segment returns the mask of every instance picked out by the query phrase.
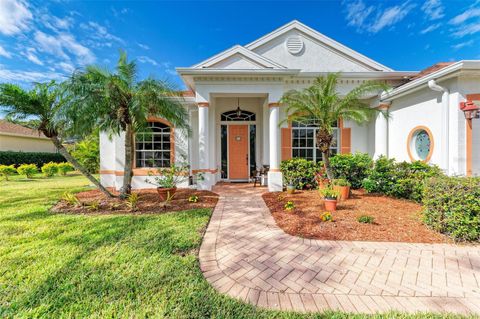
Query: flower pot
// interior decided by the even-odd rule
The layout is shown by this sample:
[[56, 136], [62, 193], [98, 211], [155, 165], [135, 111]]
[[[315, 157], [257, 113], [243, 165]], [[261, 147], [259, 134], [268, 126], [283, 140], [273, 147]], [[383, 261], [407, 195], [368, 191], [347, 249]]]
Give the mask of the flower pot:
[[286, 190], [287, 188], [287, 194], [294, 194], [295, 190], [295, 186], [293, 185], [287, 185]]
[[324, 205], [326, 210], [329, 211], [336, 211], [337, 203], [337, 199], [325, 198], [324, 201]]
[[318, 189], [320, 190], [325, 188], [329, 185], [330, 181], [328, 179], [320, 178], [316, 178], [317, 183], [318, 185]]
[[169, 197], [171, 198], [175, 193], [177, 189], [176, 187], [170, 188], [163, 188], [157, 187], [157, 191], [159, 195], [161, 201], [166, 201]]
[[340, 186], [336, 185], [335, 187], [334, 185], [334, 189], [340, 193], [340, 195], [339, 200], [342, 201], [346, 200], [349, 198], [350, 190], [350, 186]]

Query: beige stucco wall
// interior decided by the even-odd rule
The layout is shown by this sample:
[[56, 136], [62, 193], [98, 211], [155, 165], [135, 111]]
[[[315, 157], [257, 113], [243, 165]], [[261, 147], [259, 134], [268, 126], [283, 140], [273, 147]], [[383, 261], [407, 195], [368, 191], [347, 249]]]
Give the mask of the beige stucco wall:
[[46, 152], [55, 153], [56, 149], [51, 141], [47, 139], [34, 138], [26, 137], [12, 136], [4, 135], [0, 135], [0, 151], [12, 151], [35, 152]]

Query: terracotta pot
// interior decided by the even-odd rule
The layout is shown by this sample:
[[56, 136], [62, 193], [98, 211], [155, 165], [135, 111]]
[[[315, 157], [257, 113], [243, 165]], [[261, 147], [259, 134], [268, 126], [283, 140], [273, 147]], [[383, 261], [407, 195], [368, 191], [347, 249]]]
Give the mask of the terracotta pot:
[[331, 212], [336, 211], [337, 204], [337, 200], [335, 199], [326, 199], [328, 198], [324, 199], [324, 205], [326, 210]]
[[350, 186], [340, 186], [336, 185], [335, 187], [334, 185], [334, 189], [340, 193], [340, 195], [339, 200], [342, 201], [346, 200], [349, 198], [350, 190]]
[[326, 188], [329, 184], [330, 181], [327, 179], [319, 178], [315, 179], [317, 180], [318, 188], [320, 190]]
[[294, 194], [295, 192], [295, 186], [293, 185], [287, 185], [286, 190], [287, 190], [287, 194]]
[[171, 198], [175, 193], [177, 189], [176, 187], [170, 188], [163, 188], [157, 187], [157, 191], [159, 195], [161, 201], [166, 201], [170, 195]]

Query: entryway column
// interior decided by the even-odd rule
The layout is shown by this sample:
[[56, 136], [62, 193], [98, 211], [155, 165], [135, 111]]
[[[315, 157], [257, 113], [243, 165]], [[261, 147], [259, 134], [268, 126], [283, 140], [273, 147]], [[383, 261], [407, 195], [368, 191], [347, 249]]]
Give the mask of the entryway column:
[[198, 125], [199, 131], [199, 141], [198, 145], [199, 157], [199, 168], [200, 169], [196, 170], [197, 176], [197, 185], [199, 189], [204, 190], [211, 190], [213, 183], [214, 177], [209, 167], [209, 102], [198, 102], [199, 113], [198, 117], [199, 121]]
[[381, 112], [377, 114], [377, 117], [375, 121], [375, 148], [374, 159], [376, 159], [383, 155], [388, 157], [388, 120], [383, 113], [388, 111], [389, 104], [380, 104], [378, 108]]
[[279, 150], [280, 142], [280, 126], [279, 128], [280, 107], [279, 103], [269, 103], [269, 162], [268, 183], [268, 187], [270, 192], [278, 191], [282, 191], [283, 187], [283, 181], [282, 174], [280, 170], [280, 148]]

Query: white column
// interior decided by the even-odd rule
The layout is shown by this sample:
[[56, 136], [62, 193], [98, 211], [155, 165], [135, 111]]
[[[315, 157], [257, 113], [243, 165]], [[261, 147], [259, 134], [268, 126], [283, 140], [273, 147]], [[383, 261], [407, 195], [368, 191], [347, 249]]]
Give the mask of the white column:
[[210, 154], [209, 145], [209, 103], [204, 102], [198, 103], [199, 111], [198, 119], [199, 121], [199, 145], [198, 149], [199, 153], [199, 171], [202, 177], [198, 181], [198, 188], [204, 190], [211, 190], [212, 184], [212, 175], [209, 169], [209, 152]]
[[268, 187], [270, 192], [278, 191], [282, 191], [283, 187], [283, 181], [282, 174], [280, 171], [280, 136], [279, 117], [280, 107], [278, 103], [269, 103], [269, 165], [270, 167], [268, 175]]
[[[375, 122], [375, 148], [374, 159], [376, 159], [383, 155], [388, 156], [388, 119], [382, 113], [378, 113]], [[383, 105], [383, 104], [378, 107], [382, 112], [386, 112], [388, 109], [388, 105]]]

